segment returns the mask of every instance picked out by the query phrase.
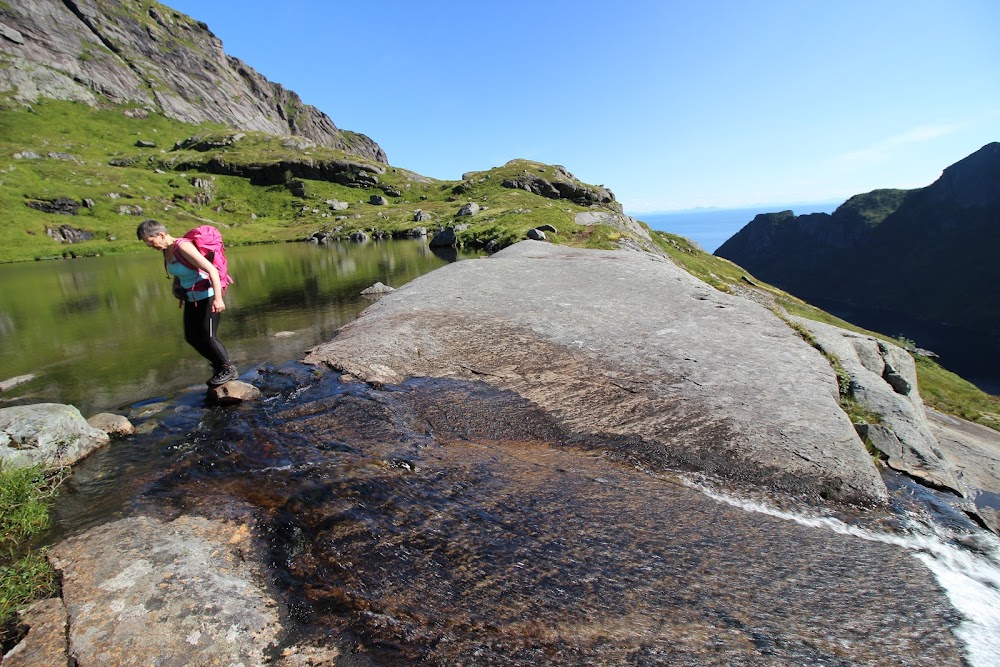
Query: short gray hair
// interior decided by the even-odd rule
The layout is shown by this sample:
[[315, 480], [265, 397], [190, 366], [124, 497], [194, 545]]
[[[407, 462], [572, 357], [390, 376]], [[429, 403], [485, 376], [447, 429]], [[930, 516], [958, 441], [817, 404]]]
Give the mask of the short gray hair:
[[168, 233], [166, 226], [157, 220], [148, 219], [137, 226], [137, 236], [140, 241], [145, 241], [146, 239], [156, 235], [161, 232]]

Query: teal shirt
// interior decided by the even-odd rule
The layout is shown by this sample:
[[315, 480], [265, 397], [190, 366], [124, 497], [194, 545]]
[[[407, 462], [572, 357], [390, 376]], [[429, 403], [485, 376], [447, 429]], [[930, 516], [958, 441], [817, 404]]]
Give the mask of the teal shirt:
[[187, 266], [175, 258], [166, 264], [167, 273], [178, 278], [188, 301], [198, 301], [214, 296], [214, 290], [211, 285], [211, 281], [207, 272]]

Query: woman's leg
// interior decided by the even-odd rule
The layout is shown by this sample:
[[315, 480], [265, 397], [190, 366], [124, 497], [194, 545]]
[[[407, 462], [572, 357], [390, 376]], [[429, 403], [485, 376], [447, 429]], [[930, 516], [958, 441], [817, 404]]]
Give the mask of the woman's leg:
[[230, 364], [228, 353], [226, 349], [216, 336], [222, 313], [213, 313], [211, 307], [212, 298], [208, 298], [197, 302], [185, 301], [184, 306], [184, 331], [185, 341], [210, 362], [217, 373]]

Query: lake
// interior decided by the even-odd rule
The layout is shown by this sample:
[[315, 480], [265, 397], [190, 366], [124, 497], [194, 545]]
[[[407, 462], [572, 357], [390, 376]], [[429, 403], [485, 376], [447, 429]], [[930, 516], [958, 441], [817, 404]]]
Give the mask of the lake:
[[628, 214], [637, 219], [644, 221], [653, 229], [679, 235], [695, 241], [708, 253], [713, 253], [720, 246], [754, 218], [757, 214], [787, 210], [792, 210], [798, 215], [821, 212], [832, 213], [842, 202], [837, 201], [808, 204], [764, 205], [759, 207], [726, 209], [711, 208], [669, 212]]
[[[203, 383], [211, 374], [210, 366], [183, 341], [181, 311], [173, 300], [159, 253], [148, 251], [135, 254], [0, 265], [0, 381], [31, 373], [36, 378], [0, 395], [0, 404], [52, 402], [73, 404], [87, 417], [98, 411], [111, 411], [140, 400], [172, 394], [183, 388]], [[395, 288], [454, 259], [474, 257], [474, 252], [432, 252], [425, 239], [325, 245], [291, 243], [227, 248], [230, 271], [236, 282], [228, 291], [219, 336], [242, 371], [260, 362], [277, 363], [299, 358], [306, 348], [330, 338], [337, 329], [357, 316], [372, 301], [359, 293], [377, 281]]]

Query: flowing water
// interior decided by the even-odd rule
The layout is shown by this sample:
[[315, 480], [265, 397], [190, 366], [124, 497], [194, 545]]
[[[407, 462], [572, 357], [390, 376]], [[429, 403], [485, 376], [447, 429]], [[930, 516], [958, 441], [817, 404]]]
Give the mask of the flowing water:
[[339, 645], [356, 664], [581, 665], [995, 665], [1000, 654], [1000, 545], [940, 495], [896, 476], [886, 476], [894, 498], [891, 511], [823, 510], [741, 493], [665, 470], [640, 470], [606, 458], [601, 440], [567, 433], [527, 401], [479, 383], [417, 378], [397, 387], [376, 389], [293, 363], [260, 369], [249, 378], [264, 391], [263, 401], [236, 408], [207, 408], [197, 392], [184, 392], [150, 418], [151, 432], [115, 444], [82, 463], [57, 509], [58, 533], [74, 532], [128, 512], [251, 516], [266, 543], [269, 571], [287, 611], [288, 643]]

